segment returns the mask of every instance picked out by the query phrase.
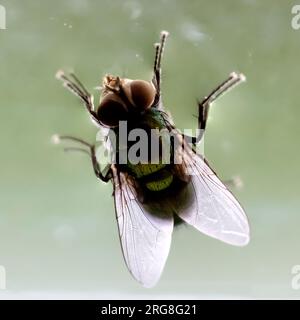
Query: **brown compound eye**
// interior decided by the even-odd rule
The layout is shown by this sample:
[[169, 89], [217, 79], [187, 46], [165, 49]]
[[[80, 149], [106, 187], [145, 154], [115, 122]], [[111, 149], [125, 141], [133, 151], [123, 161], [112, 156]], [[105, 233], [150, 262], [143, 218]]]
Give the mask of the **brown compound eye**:
[[129, 99], [133, 104], [136, 107], [142, 110], [146, 110], [147, 109], [151, 106], [154, 101], [156, 92], [154, 86], [149, 82], [142, 80], [133, 80], [126, 84], [130, 87], [130, 92], [128, 92], [128, 88], [126, 88], [126, 92]]
[[127, 120], [128, 112], [126, 107], [118, 97], [113, 93], [108, 93], [102, 100], [98, 108], [97, 113], [98, 118], [103, 125], [110, 127], [116, 127], [119, 125], [119, 121]]

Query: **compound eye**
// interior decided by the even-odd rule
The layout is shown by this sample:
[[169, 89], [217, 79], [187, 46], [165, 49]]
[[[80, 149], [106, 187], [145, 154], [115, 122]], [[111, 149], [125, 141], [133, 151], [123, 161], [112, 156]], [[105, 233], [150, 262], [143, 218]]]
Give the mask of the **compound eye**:
[[97, 114], [98, 118], [103, 125], [110, 127], [116, 127], [119, 125], [119, 121], [126, 120], [128, 114], [126, 106], [116, 97], [114, 93], [110, 93], [105, 96], [101, 102], [97, 111]]
[[131, 96], [131, 98], [134, 104], [137, 108], [147, 110], [145, 109], [151, 108], [150, 107], [154, 101], [155, 96], [156, 92], [154, 86], [149, 82], [141, 80], [134, 80], [130, 82]]

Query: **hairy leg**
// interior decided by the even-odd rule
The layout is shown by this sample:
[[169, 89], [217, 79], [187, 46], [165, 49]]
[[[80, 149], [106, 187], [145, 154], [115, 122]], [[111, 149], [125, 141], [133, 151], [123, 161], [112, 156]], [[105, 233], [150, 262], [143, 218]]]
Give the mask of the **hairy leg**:
[[67, 75], [61, 70], [59, 70], [56, 75], [56, 78], [62, 81], [64, 86], [65, 87], [78, 97], [79, 97], [82, 102], [83, 102], [86, 109], [90, 115], [93, 121], [98, 125], [100, 125], [95, 109], [93, 101], [93, 95], [90, 94], [79, 80], [75, 75], [76, 74], [71, 73]]
[[188, 142], [194, 145], [200, 142], [203, 137], [206, 127], [207, 120], [210, 106], [216, 100], [224, 94], [242, 82], [246, 80], [245, 76], [243, 74], [232, 72], [227, 79], [218, 86], [207, 96], [203, 100], [198, 102], [198, 127], [199, 131], [197, 136], [193, 137], [185, 136]]
[[153, 85], [155, 86], [156, 92], [155, 100], [154, 101], [153, 106], [157, 108], [161, 108], [160, 102], [161, 98], [161, 63], [167, 36], [170, 34], [166, 31], [162, 31], [161, 34], [160, 38], [160, 42], [155, 44], [155, 54], [154, 67], [153, 71], [154, 73], [152, 81]]
[[[87, 148], [77, 147], [67, 147], [63, 149], [66, 151], [76, 151], [83, 152], [89, 155], [90, 158], [92, 162], [94, 172], [97, 178], [104, 182], [108, 182], [111, 178], [112, 177], [110, 168], [107, 170], [101, 171], [99, 164], [96, 157], [95, 149], [95, 145], [93, 145], [79, 138], [78, 138], [71, 136], [59, 135], [55, 135], [53, 139], [54, 143], [59, 143], [63, 140], [75, 142]], [[106, 173], [102, 173], [105, 172], [106, 171]]]

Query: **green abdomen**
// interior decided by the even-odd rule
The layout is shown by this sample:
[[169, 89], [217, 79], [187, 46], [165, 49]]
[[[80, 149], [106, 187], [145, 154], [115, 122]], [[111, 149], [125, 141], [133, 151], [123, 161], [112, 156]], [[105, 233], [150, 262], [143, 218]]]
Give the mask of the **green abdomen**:
[[[127, 162], [127, 168], [134, 177], [149, 190], [154, 192], [161, 191], [166, 189], [172, 184], [173, 180], [173, 174], [170, 169], [170, 165], [163, 163], [154, 164], [152, 163], [144, 163], [132, 164], [129, 162]], [[152, 107], [144, 116], [143, 120], [141, 122], [142, 128], [150, 130], [151, 129], [158, 129], [160, 130], [165, 128], [165, 123], [160, 111]], [[161, 137], [159, 141], [161, 144], [164, 138], [165, 137]], [[161, 155], [157, 155], [156, 159], [157, 158], [161, 160]], [[148, 143], [153, 142], [149, 138]], [[173, 151], [171, 149], [170, 153], [171, 155]]]
[[173, 174], [168, 169], [166, 164], [139, 164], [141, 163], [135, 165], [131, 164], [126, 164], [134, 176], [145, 185], [146, 188], [151, 191], [161, 191], [166, 189], [170, 186], [173, 181]]

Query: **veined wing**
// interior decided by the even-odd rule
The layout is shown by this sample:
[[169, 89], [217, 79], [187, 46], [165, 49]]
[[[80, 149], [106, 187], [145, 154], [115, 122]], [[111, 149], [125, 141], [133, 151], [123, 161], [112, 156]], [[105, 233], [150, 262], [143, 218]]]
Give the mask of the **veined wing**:
[[246, 245], [249, 241], [249, 226], [247, 217], [243, 209], [239, 203], [208, 165], [202, 157], [192, 151], [187, 144], [182, 157], [188, 174], [192, 177], [187, 192], [191, 193], [190, 201], [182, 205], [177, 214], [186, 222], [205, 234], [218, 239], [231, 245], [242, 246]]
[[153, 287], [159, 279], [162, 272], [169, 252], [173, 227], [173, 215], [160, 216], [153, 214], [148, 210], [138, 201], [136, 191], [130, 180], [126, 178], [125, 174], [118, 172], [117, 168], [113, 166], [113, 172], [114, 194], [116, 215], [123, 254], [128, 269], [136, 280], [146, 287]]

